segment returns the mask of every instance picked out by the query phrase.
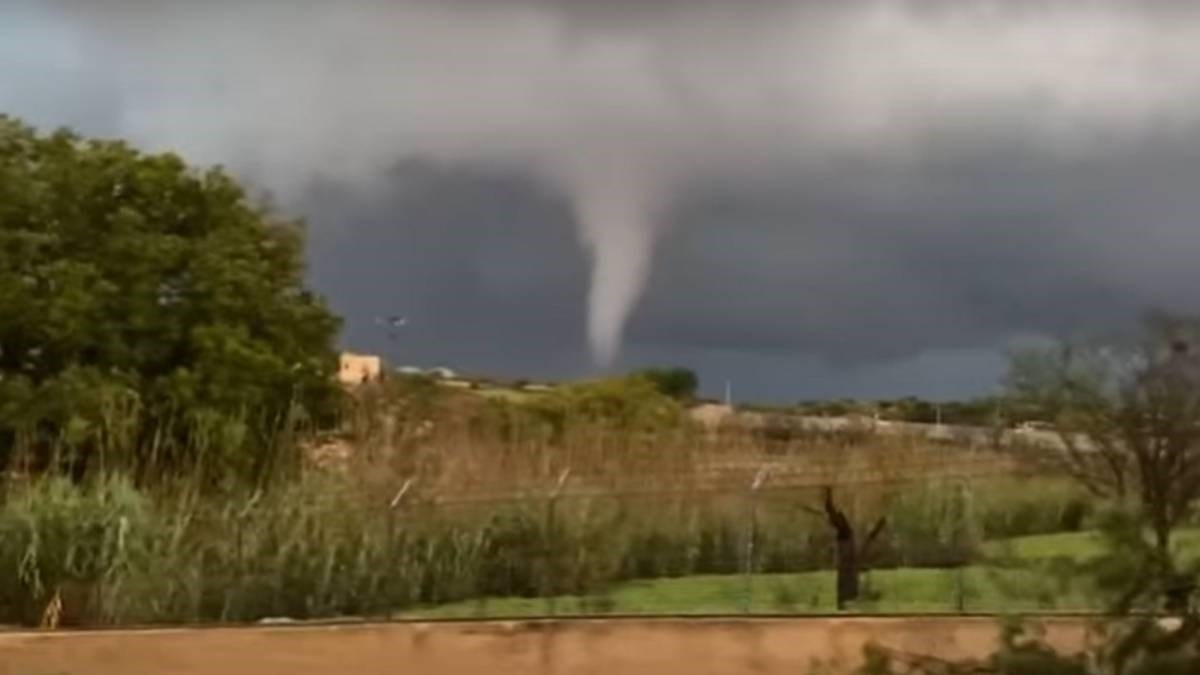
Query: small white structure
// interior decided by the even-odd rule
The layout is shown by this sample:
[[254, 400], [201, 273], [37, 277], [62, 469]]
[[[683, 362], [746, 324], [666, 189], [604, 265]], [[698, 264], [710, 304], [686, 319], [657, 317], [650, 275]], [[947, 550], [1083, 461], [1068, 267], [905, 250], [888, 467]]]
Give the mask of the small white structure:
[[403, 375], [412, 376], [422, 376], [440, 380], [453, 380], [458, 378], [457, 372], [445, 367], [436, 367], [427, 369], [416, 366], [403, 366], [396, 368], [396, 372]]
[[704, 403], [691, 408], [688, 413], [692, 420], [708, 431], [715, 430], [735, 417], [735, 411], [731, 406], [711, 403]]
[[340, 356], [339, 363], [338, 380], [343, 384], [350, 386], [356, 385], [376, 380], [381, 376], [381, 360], [379, 356], [343, 352]]

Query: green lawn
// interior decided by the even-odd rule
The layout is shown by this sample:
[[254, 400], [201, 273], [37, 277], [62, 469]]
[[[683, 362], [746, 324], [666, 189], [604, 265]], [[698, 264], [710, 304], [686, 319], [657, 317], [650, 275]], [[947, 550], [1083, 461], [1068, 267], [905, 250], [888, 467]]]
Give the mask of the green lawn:
[[[1104, 551], [1103, 541], [1097, 532], [1078, 532], [1030, 536], [992, 542], [984, 546], [986, 554], [996, 557], [1010, 557], [1023, 560], [1043, 560], [1059, 557], [1064, 557], [1080, 561], [1096, 557]], [[1200, 528], [1189, 528], [1177, 531], [1174, 535], [1174, 549], [1184, 560], [1194, 560], [1200, 557]]]
[[[1101, 539], [1094, 533], [1084, 532], [1023, 537], [989, 544], [984, 548], [990, 556], [1027, 561], [1027, 567], [1011, 568], [976, 565], [957, 570], [907, 568], [871, 571], [862, 578], [868, 599], [859, 603], [855, 610], [868, 613], [928, 613], [951, 612], [1001, 613], [1028, 611], [1087, 611], [1100, 608], [1098, 601], [1083, 588], [1061, 581], [1048, 570], [1048, 561], [1062, 556], [1082, 561], [1103, 551]], [[522, 617], [556, 615], [651, 614], [713, 614], [834, 613], [834, 576], [830, 570], [795, 574], [759, 574], [750, 579], [737, 575], [704, 575], [625, 582], [596, 597], [490, 598], [436, 606], [405, 614], [414, 618]], [[1180, 550], [1200, 554], [1200, 528], [1178, 533]]]
[[[834, 613], [832, 572], [812, 572], [797, 574], [755, 575], [748, 585], [744, 576], [696, 576], [628, 582], [617, 586], [602, 596], [585, 598], [566, 596], [551, 600], [531, 598], [494, 598], [443, 605], [407, 614], [412, 617], [431, 618], [510, 617], [554, 615], [637, 614], [734, 614], [748, 611], [755, 614]], [[856, 610], [873, 613], [901, 613], [1055, 611], [1085, 611], [1095, 607], [1080, 590], [1063, 589], [1049, 576], [1028, 570], [996, 570], [975, 566], [961, 570], [923, 569], [878, 570], [863, 576], [868, 594], [878, 599], [861, 602]]]

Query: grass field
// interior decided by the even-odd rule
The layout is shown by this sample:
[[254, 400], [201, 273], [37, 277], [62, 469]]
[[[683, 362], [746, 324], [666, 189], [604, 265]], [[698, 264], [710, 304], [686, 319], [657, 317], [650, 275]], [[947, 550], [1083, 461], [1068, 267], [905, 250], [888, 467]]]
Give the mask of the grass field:
[[[551, 600], [532, 598], [494, 598], [445, 605], [405, 614], [410, 617], [433, 618], [511, 617], [555, 615], [638, 614], [716, 614], [831, 613], [835, 611], [832, 572], [815, 572], [798, 574], [756, 575], [748, 582], [745, 576], [696, 576], [631, 582], [619, 585], [603, 596], [585, 598], [566, 596]], [[854, 610], [866, 613], [929, 613], [958, 612], [1001, 613], [1025, 611], [1087, 611], [1098, 608], [1080, 589], [1063, 589], [1051, 578], [1032, 570], [1004, 570], [973, 566], [958, 570], [909, 568], [874, 571], [864, 576], [864, 588], [876, 599], [860, 602]]]
[[[857, 604], [854, 611], [883, 614], [960, 612], [1001, 614], [1032, 611], [1053, 612], [1081, 612], [1101, 610], [1100, 601], [1084, 587], [1063, 581], [1048, 571], [1047, 563], [1056, 557], [1082, 561], [1103, 553], [1103, 542], [1092, 531], [1023, 537], [990, 543], [986, 548], [988, 554], [1025, 562], [1024, 568], [974, 565], [958, 569], [928, 569], [906, 568], [870, 571], [862, 577], [866, 599]], [[523, 598], [490, 598], [437, 606], [404, 614], [414, 618], [524, 617], [552, 615], [643, 614], [753, 614], [835, 613], [833, 571], [819, 571], [796, 574], [720, 575], [706, 575], [627, 582], [611, 588], [605, 594], [591, 597]], [[1200, 558], [1200, 528], [1178, 532], [1178, 546], [1184, 558]]]
[[[1078, 532], [1029, 536], [993, 542], [985, 545], [985, 551], [988, 555], [996, 557], [1009, 557], [1021, 560], [1044, 560], [1059, 557], [1064, 557], [1079, 561], [1095, 557], [1103, 553], [1104, 544], [1098, 533], [1084, 531]], [[1177, 531], [1174, 535], [1174, 548], [1183, 560], [1194, 560], [1200, 558], [1200, 528], [1189, 528]]]

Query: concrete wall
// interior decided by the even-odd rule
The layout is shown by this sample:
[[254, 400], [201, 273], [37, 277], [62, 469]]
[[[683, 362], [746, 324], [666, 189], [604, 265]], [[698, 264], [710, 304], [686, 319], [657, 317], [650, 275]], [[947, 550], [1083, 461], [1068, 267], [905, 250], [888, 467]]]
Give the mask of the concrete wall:
[[[849, 673], [868, 639], [905, 650], [949, 657], [986, 654], [996, 642], [997, 626], [995, 620], [959, 618], [887, 619], [888, 618], [754, 620], [626, 619], [546, 622], [415, 623], [43, 633], [0, 633], [0, 675], [315, 675], [352, 674], [475, 675], [705, 675]], [[1048, 636], [1058, 645], [1080, 645], [1084, 626], [1076, 619], [1045, 621]], [[813, 671], [816, 663], [825, 663], [826, 670]]]

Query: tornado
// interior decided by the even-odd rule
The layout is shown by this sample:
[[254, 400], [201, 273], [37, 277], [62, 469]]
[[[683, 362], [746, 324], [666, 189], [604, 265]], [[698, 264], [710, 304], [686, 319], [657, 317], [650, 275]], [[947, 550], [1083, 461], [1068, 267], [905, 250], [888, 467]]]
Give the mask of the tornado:
[[588, 297], [587, 334], [593, 361], [600, 367], [612, 366], [619, 354], [627, 323], [643, 293], [649, 279], [656, 244], [664, 227], [662, 219], [667, 191], [662, 175], [654, 175], [644, 163], [631, 159], [600, 161], [573, 173], [568, 189], [580, 238], [590, 257], [590, 285]]

